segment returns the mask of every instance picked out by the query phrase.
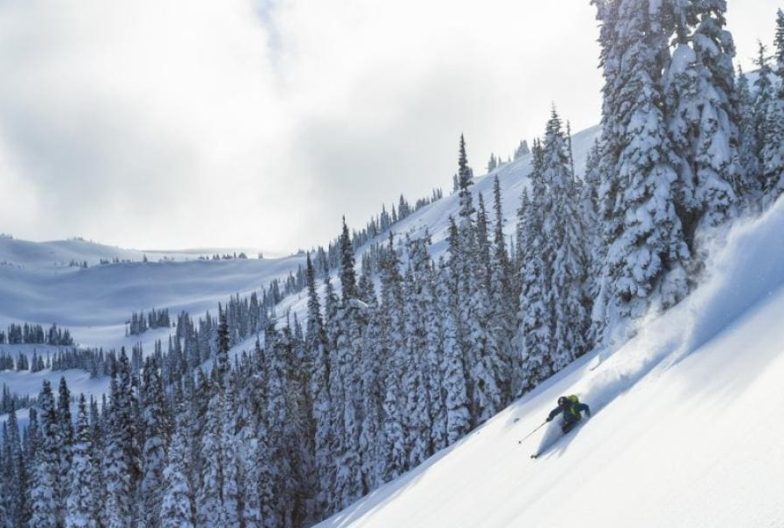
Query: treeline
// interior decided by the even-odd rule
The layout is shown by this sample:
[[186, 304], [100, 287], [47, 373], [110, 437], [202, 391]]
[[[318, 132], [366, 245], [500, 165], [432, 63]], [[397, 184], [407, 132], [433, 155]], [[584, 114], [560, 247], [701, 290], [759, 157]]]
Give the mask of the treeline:
[[64, 329], [58, 328], [54, 323], [46, 332], [41, 324], [35, 324], [25, 323], [20, 325], [16, 324], [10, 324], [6, 332], [0, 331], [0, 344], [37, 344], [57, 346], [73, 346], [74, 342], [68, 329]]
[[[527, 141], [522, 139], [518, 146], [516, 147], [513, 158], [509, 157], [505, 162], [501, 156], [497, 156], [493, 153], [491, 153], [487, 166], [487, 172], [489, 173], [502, 166], [512, 161], [512, 159], [517, 160], [530, 154], [530, 149]], [[456, 178], [453, 182], [454, 191], [460, 190]], [[567, 135], [571, 135], [569, 126], [567, 124]]]
[[[389, 212], [384, 204], [380, 213], [372, 217], [362, 229], [353, 231], [350, 236], [353, 247], [360, 247], [384, 233], [389, 231], [394, 225], [408, 217], [422, 208], [429, 205], [443, 197], [443, 189], [433, 189], [431, 196], [418, 199], [412, 207], [402, 194], [399, 199], [397, 205], [393, 204]], [[319, 276], [326, 276], [339, 268], [340, 260], [339, 240], [337, 239], [328, 244], [326, 249], [320, 246], [313, 251], [312, 261]], [[377, 248], [383, 240], [373, 245]]]
[[19, 396], [13, 393], [10, 388], [3, 382], [2, 389], [2, 394], [0, 397], [0, 414], [6, 414], [12, 412], [17, 409], [26, 408], [34, 405], [36, 400], [26, 395], [24, 396]]
[[140, 335], [149, 329], [164, 328], [170, 328], [171, 322], [168, 309], [157, 310], [153, 308], [148, 313], [142, 312], [137, 313], [133, 312], [129, 321], [127, 322], [126, 335]]
[[31, 358], [28, 358], [26, 354], [20, 353], [15, 357], [11, 354], [4, 352], [0, 352], [0, 370], [7, 370], [26, 371], [37, 372], [49, 367], [49, 358], [47, 354], [46, 360], [34, 350]]
[[[237, 259], [244, 260], [248, 258], [244, 252], [237, 253], [237, 252], [230, 253], [232, 254], [227, 253], [222, 255], [217, 253], [210, 256], [200, 256], [198, 260], [210, 260], [214, 261], [223, 260], [233, 260]], [[263, 258], [263, 255], [259, 254], [258, 257], [259, 259]]]
[[52, 352], [40, 353], [35, 349], [29, 357], [24, 353], [19, 353], [15, 356], [5, 352], [0, 352], [0, 370], [29, 371], [33, 373], [48, 369], [55, 371], [74, 369], [81, 369], [90, 373], [91, 378], [109, 375], [112, 362], [116, 360], [116, 354], [114, 350], [106, 352], [101, 348], [96, 349], [70, 347], [72, 348], [62, 348]]
[[72, 369], [80, 369], [89, 372], [91, 378], [95, 378], [109, 375], [113, 364], [116, 359], [116, 354], [114, 350], [104, 352], [103, 348], [75, 348], [61, 349], [55, 352], [51, 355], [51, 359], [47, 359], [48, 364], [53, 371], [60, 371]]
[[130, 259], [121, 259], [118, 257], [114, 257], [110, 259], [104, 258], [99, 258], [99, 265], [120, 264], [129, 264], [135, 262]]

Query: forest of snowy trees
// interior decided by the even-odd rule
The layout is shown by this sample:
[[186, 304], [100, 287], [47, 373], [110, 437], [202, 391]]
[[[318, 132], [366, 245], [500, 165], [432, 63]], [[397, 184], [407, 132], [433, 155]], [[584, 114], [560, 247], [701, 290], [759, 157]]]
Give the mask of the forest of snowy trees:
[[7, 332], [0, 331], [0, 344], [42, 344], [56, 346], [73, 346], [74, 342], [68, 329], [58, 328], [54, 323], [46, 332], [41, 324], [32, 324], [28, 323], [20, 324], [12, 324], [8, 326]]
[[[13, 410], [3, 427], [0, 457], [0, 527], [201, 527], [286, 528], [312, 525], [450, 445], [578, 357], [600, 346], [616, 346], [633, 334], [635, 321], [682, 301], [699, 279], [705, 256], [704, 237], [738, 217], [763, 211], [784, 192], [784, 13], [779, 11], [774, 56], [761, 45], [753, 81], [733, 68], [734, 42], [725, 27], [725, 0], [595, 0], [601, 31], [601, 63], [605, 80], [601, 138], [591, 151], [583, 179], [576, 177], [569, 134], [554, 108], [541, 138], [530, 144], [532, 171], [521, 197], [513, 240], [505, 238], [501, 188], [496, 179], [492, 200], [472, 192], [473, 174], [461, 136], [456, 179], [460, 208], [449, 222], [448, 254], [434, 262], [429, 239], [390, 234], [386, 243], [374, 245], [374, 258], [356, 266], [355, 242], [346, 225], [330, 252], [337, 260], [337, 280], [309, 256], [296, 281], [307, 290], [307, 318], [277, 321], [274, 308], [281, 291], [231, 301], [196, 323], [182, 313], [165, 352], [160, 342], [146, 358], [140, 349], [104, 357], [111, 379], [109, 396], [99, 401], [73, 400], [64, 380], [56, 393], [46, 382], [22, 429]], [[258, 336], [254, 349], [230, 355], [230, 348], [253, 334]]]
[[157, 310], [153, 308], [146, 315], [143, 311], [138, 313], [133, 312], [130, 319], [127, 323], [126, 335], [139, 335], [145, 332], [149, 329], [164, 328], [168, 328], [171, 323], [168, 309]]

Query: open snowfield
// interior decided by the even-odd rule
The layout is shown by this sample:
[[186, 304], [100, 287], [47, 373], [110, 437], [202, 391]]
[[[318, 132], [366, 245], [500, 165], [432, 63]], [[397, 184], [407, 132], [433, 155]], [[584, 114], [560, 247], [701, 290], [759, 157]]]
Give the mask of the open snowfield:
[[[704, 284], [686, 301], [657, 320], [646, 323], [635, 339], [600, 363], [598, 354], [581, 359], [451, 448], [319, 525], [323, 528], [356, 527], [390, 528], [593, 527], [784, 527], [784, 423], [780, 418], [784, 397], [784, 199], [764, 218], [737, 226], [728, 236], [728, 245], [714, 254]], [[553, 440], [555, 422], [520, 445], [517, 441], [543, 422], [558, 396], [573, 393], [592, 406], [594, 416], [569, 436], [556, 440], [537, 461], [529, 456]]]

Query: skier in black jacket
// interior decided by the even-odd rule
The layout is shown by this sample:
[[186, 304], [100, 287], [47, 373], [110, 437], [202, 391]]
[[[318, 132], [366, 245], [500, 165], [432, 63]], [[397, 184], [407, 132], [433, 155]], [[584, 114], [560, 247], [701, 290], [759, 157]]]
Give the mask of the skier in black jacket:
[[576, 395], [559, 397], [558, 402], [558, 407], [551, 411], [546, 421], [550, 422], [559, 414], [563, 414], [563, 421], [561, 425], [562, 432], [565, 434], [572, 430], [582, 419], [581, 412], [585, 412], [588, 417], [592, 416], [589, 406], [580, 402]]

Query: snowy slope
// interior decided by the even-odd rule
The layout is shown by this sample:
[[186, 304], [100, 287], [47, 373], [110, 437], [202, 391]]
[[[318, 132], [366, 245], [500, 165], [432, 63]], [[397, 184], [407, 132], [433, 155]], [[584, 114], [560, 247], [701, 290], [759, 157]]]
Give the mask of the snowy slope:
[[[0, 387], [4, 384], [12, 388], [15, 394], [22, 397], [26, 396], [37, 397], [40, 392], [44, 380], [50, 381], [54, 388], [58, 386], [60, 379], [64, 377], [72, 393], [77, 395], [83, 393], [87, 396], [95, 396], [99, 398], [104, 393], [108, 391], [110, 378], [106, 376], [91, 378], [89, 372], [79, 369], [73, 369], [54, 371], [50, 369], [45, 369], [38, 372], [4, 370], [0, 370]], [[15, 357], [17, 352], [21, 349], [31, 357], [34, 349], [38, 355], [45, 357], [53, 355], [57, 352], [58, 348], [40, 345], [0, 345], [0, 352], [11, 354]], [[0, 422], [4, 421], [5, 415], [0, 415]]]
[[[133, 311], [147, 311], [153, 308], [168, 308], [173, 315], [184, 309], [195, 316], [209, 310], [216, 311], [217, 303], [236, 293], [244, 294], [265, 287], [274, 277], [283, 278], [305, 261], [300, 255], [281, 259], [240, 259], [213, 261], [159, 262], [136, 262], [93, 266], [85, 269], [69, 267], [60, 268], [4, 265], [0, 267], [0, 327], [10, 322], [27, 321], [47, 325], [53, 322], [69, 328], [77, 341], [83, 345], [98, 346], [116, 346], [123, 344], [124, 324]], [[152, 339], [162, 337], [154, 332], [148, 332], [143, 337]]]
[[[482, 194], [491, 219], [495, 223], [492, 209], [494, 179], [498, 176], [502, 197], [502, 205], [505, 222], [505, 233], [509, 238], [514, 234], [516, 227], [516, 214], [520, 206], [523, 188], [528, 186], [531, 169], [531, 156], [527, 155], [509, 163], [502, 165], [492, 172], [483, 176], [475, 178], [472, 188], [476, 205], [477, 195]], [[441, 199], [417, 211], [391, 227], [392, 232], [396, 235], [398, 243], [402, 243], [404, 235], [408, 235], [413, 239], [422, 237], [429, 232], [432, 243], [430, 252], [435, 260], [446, 253], [449, 221], [450, 216], [457, 216], [459, 207], [459, 198], [456, 193], [445, 196]], [[572, 137], [573, 151], [576, 172], [581, 178], [589, 152], [600, 135], [601, 130], [598, 125], [576, 134]], [[279, 314], [288, 310], [302, 317], [306, 314], [307, 298], [302, 294], [285, 299], [281, 304]], [[360, 248], [356, 248], [356, 252], [359, 256], [374, 243], [387, 241], [389, 233], [383, 233]]]
[[0, 263], [21, 267], [65, 267], [71, 262], [85, 262], [89, 265], [95, 265], [104, 260], [142, 261], [145, 256], [152, 261], [163, 259], [179, 261], [194, 260], [202, 256], [209, 257], [216, 253], [221, 255], [244, 252], [249, 256], [257, 256], [258, 250], [245, 248], [176, 250], [172, 251], [160, 250], [141, 250], [125, 249], [76, 238], [67, 240], [44, 242], [34, 242], [6, 237], [0, 237]]
[[[532, 170], [530, 154], [503, 165], [489, 174], [475, 179], [472, 191], [475, 197], [481, 193], [492, 218], [494, 177], [498, 177], [502, 195], [504, 216], [506, 220], [505, 232], [509, 235], [514, 234], [516, 213], [520, 205], [523, 188], [528, 185], [528, 176]], [[393, 226], [392, 230], [397, 234], [409, 234], [414, 238], [423, 236], [428, 229], [435, 247], [430, 252], [436, 257], [445, 252], [449, 216], [456, 216], [459, 208], [458, 195], [452, 194], [420, 210]], [[576, 171], [580, 177], [584, 171], [586, 159], [595, 141], [600, 136], [600, 127], [596, 126], [573, 136], [573, 151]], [[387, 236], [381, 235], [377, 240], [385, 240]]]
[[[784, 526], [784, 425], [780, 418], [784, 397], [784, 200], [764, 218], [732, 229], [726, 246], [714, 254], [705, 283], [686, 301], [657, 320], [648, 322], [638, 337], [600, 364], [598, 355], [578, 361], [456, 445], [321, 524], [321, 528], [350, 526], [385, 527], [594, 527], [621, 526], [648, 527], [773, 527]], [[594, 408], [594, 417], [570, 435], [559, 440], [537, 461], [528, 457], [553, 435], [554, 423], [519, 446], [517, 441], [541, 423], [559, 395], [576, 393]]]

